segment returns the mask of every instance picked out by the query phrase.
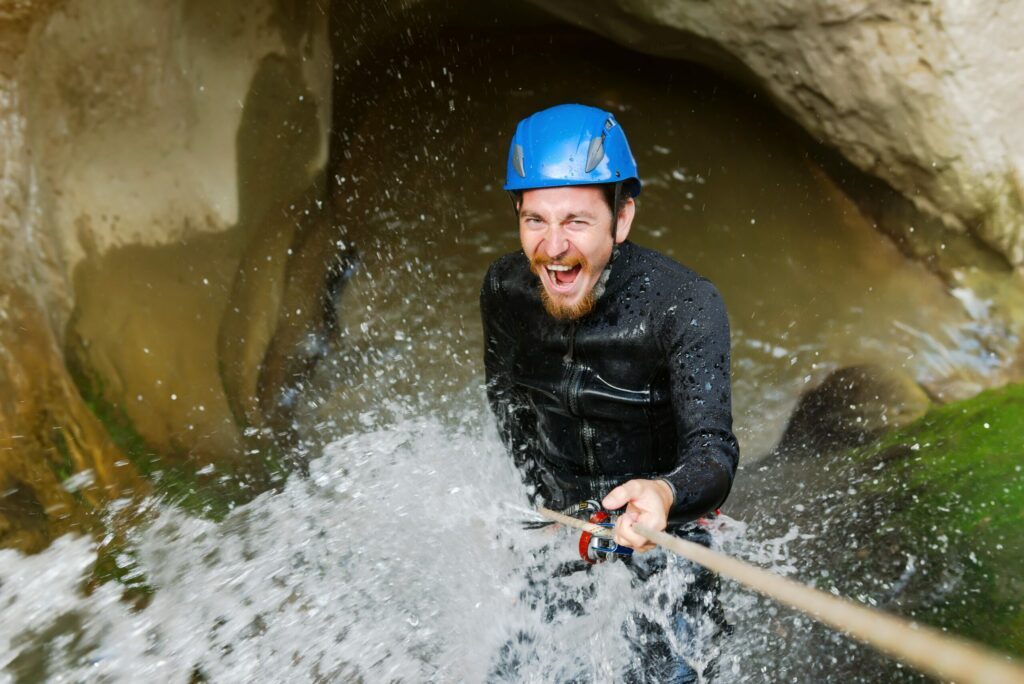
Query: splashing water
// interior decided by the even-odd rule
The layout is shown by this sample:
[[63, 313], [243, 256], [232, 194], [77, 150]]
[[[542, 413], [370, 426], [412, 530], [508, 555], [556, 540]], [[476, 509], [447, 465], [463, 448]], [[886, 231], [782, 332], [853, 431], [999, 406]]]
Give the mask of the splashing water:
[[[0, 631], [0, 665], [16, 676], [32, 679], [188, 681], [197, 675], [212, 681], [311, 681], [357, 679], [372, 681], [482, 681], [495, 678], [500, 653], [517, 664], [504, 676], [513, 681], [613, 680], [631, 663], [623, 632], [636, 612], [667, 625], [668, 616], [651, 603], [654, 590], [673, 596], [685, 591], [694, 574], [685, 562], [675, 560], [646, 587], [635, 587], [627, 566], [608, 562], [592, 572], [575, 573], [544, 587], [548, 601], [528, 601], [530, 581], [575, 558], [576, 537], [560, 529], [525, 530], [520, 523], [537, 517], [528, 509], [526, 492], [484, 415], [472, 414], [456, 425], [430, 417], [411, 418], [335, 440], [311, 466], [309, 478], [293, 476], [278, 493], [266, 493], [217, 524], [160, 504], [151, 522], [134, 530], [124, 562], [155, 590], [147, 607], [135, 611], [121, 599], [123, 588], [112, 581], [87, 594], [81, 589], [96, 558], [97, 544], [85, 538], [64, 537], [40, 555], [0, 552], [0, 605], [5, 616]], [[699, 625], [697, 643], [674, 643], [699, 670], [716, 651]], [[559, 611], [552, 620], [548, 606], [582, 600], [584, 612]], [[742, 537], [742, 525], [732, 522], [730, 534], [716, 533], [720, 539]], [[774, 559], [785, 558], [785, 549], [768, 546]]]

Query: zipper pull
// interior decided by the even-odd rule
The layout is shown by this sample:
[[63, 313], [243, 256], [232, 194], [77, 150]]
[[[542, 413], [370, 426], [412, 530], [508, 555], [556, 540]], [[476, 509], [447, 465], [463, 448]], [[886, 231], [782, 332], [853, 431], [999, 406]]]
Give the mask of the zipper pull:
[[574, 341], [577, 325], [574, 320], [569, 327], [567, 351], [563, 358], [563, 363], [570, 363], [573, 361], [574, 347]]

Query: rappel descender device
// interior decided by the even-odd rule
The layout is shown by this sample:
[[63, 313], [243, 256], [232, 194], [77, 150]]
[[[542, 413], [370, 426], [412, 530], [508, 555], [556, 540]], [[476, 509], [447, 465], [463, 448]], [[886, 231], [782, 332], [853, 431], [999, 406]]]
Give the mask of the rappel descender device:
[[[625, 556], [632, 555], [634, 549], [617, 544], [614, 540], [594, 535], [584, 530], [580, 537], [578, 547], [581, 558], [589, 564], [595, 564], [606, 560], [612, 555]], [[575, 505], [566, 510], [564, 514], [579, 517], [589, 513], [589, 522], [610, 529], [614, 527], [616, 517], [603, 509], [597, 501], [589, 500]]]

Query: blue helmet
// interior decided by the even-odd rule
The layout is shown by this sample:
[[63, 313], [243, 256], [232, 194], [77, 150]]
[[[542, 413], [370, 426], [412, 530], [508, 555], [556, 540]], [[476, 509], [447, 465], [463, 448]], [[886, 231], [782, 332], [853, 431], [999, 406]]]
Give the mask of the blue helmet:
[[575, 104], [564, 104], [540, 111], [520, 121], [512, 140], [507, 163], [505, 190], [511, 191], [576, 185], [623, 183], [623, 191], [634, 197], [640, 193], [641, 185], [636, 164], [623, 131], [612, 114], [597, 108]]

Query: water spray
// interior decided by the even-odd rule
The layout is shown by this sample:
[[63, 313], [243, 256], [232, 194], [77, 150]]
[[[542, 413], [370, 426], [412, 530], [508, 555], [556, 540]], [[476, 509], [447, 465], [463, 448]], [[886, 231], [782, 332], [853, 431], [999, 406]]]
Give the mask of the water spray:
[[[969, 683], [1024, 683], [1024, 665], [1007, 656], [962, 638], [949, 636], [935, 629], [829, 594], [689, 541], [634, 523], [633, 530], [665, 549], [781, 603], [804, 613], [810, 617], [925, 673], [941, 679]], [[613, 533], [606, 528], [541, 507], [537, 511], [549, 520], [582, 530], [596, 537], [613, 538]]]

